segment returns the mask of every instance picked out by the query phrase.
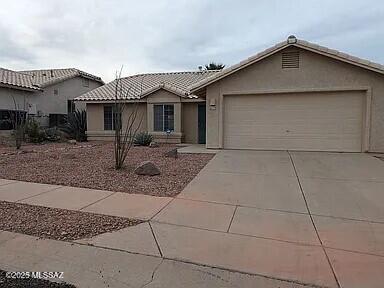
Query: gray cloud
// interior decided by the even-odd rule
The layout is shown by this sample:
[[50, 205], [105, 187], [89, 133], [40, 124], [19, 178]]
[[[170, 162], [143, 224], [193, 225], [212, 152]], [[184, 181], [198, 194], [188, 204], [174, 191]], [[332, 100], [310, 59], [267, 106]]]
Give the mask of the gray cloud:
[[3, 5], [0, 14], [0, 66], [16, 69], [75, 67], [101, 76], [108, 81], [113, 79], [115, 70], [124, 65], [124, 74], [156, 71], [191, 70], [210, 61], [216, 61], [231, 65], [272, 45], [283, 40], [290, 34], [295, 34], [301, 38], [372, 60], [384, 63], [383, 47], [384, 43], [384, 4], [380, 1], [299, 1], [254, 1], [248, 0], [236, 1], [224, 0], [216, 1], [194, 0], [123, 1], [113, 0], [108, 1], [96, 0], [73, 1], [69, 0], [57, 1], [26, 0], [9, 2]]
[[0, 63], [11, 63], [22, 62], [33, 63], [34, 57], [32, 52], [28, 50], [28, 48], [21, 45], [12, 37], [12, 31], [0, 24], [0, 33], [1, 37], [0, 46]]

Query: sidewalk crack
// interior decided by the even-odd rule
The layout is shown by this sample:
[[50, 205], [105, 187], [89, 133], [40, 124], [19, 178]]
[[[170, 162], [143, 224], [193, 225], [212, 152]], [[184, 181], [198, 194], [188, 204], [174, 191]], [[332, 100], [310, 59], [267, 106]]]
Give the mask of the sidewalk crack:
[[154, 232], [150, 221], [148, 221], [148, 223], [150, 227], [151, 232], [157, 246], [159, 253], [162, 258], [164, 258], [164, 257], [159, 244], [155, 234]]
[[152, 273], [151, 278], [150, 280], [142, 285], [141, 288], [143, 288], [152, 283], [155, 278], [155, 275], [158, 270], [164, 261], [164, 259], [161, 259], [160, 263], [156, 266]]

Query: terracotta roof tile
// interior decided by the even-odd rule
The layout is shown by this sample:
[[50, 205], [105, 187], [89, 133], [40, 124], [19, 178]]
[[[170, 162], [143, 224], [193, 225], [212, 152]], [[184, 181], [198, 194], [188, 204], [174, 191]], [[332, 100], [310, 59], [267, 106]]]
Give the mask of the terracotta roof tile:
[[40, 88], [36, 85], [35, 85], [31, 76], [27, 74], [14, 71], [2, 68], [0, 68], [0, 85], [14, 86], [16, 88], [35, 90], [40, 90]]
[[[165, 89], [182, 97], [191, 98], [196, 98], [196, 96], [189, 93], [189, 86], [202, 80], [214, 74], [216, 74], [220, 71], [194, 71], [192, 72], [180, 72], [158, 73], [140, 74], [127, 77], [121, 79], [122, 97], [120, 98], [130, 100], [139, 99], [148, 95], [159, 89]], [[115, 100], [115, 96], [116, 80], [79, 96], [74, 100], [83, 101], [104, 101]]]
[[45, 87], [74, 77], [81, 76], [93, 80], [97, 81], [104, 84], [100, 77], [84, 72], [75, 68], [68, 68], [64, 69], [50, 69], [36, 70], [32, 70], [18, 71], [32, 76], [34, 83], [40, 87]]
[[13, 86], [15, 88], [25, 89], [40, 90], [45, 87], [71, 78], [79, 76], [94, 80], [104, 84], [100, 77], [95, 76], [79, 70], [74, 68], [62, 69], [33, 70], [21, 71], [13, 71], [8, 69], [0, 68], [0, 84], [9, 86]]

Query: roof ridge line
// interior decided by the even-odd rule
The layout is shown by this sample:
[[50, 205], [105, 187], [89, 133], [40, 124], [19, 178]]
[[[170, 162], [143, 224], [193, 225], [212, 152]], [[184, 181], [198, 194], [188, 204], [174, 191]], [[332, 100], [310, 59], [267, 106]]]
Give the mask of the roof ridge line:
[[[120, 79], [124, 79], [136, 77], [152, 75], [166, 75], [185, 74], [198, 74], [211, 73], [215, 72], [216, 73], [220, 72], [222, 70], [204, 70], [202, 71], [184, 71], [166, 72], [155, 72], [143, 73], [135, 74], [120, 78]], [[115, 78], [113, 81], [116, 80]]]
[[8, 69], [6, 68], [0, 67], [0, 69], [15, 73], [21, 74], [26, 76], [31, 77], [31, 75], [27, 73], [21, 72], [23, 71], [19, 71]]

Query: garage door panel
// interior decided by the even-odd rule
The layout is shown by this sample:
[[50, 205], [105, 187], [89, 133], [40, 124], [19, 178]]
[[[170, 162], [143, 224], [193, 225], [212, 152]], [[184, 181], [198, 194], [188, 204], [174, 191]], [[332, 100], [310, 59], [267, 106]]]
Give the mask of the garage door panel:
[[336, 93], [324, 93], [261, 95], [243, 95], [225, 96], [224, 109], [224, 147], [238, 149], [270, 149], [283, 150], [287, 149], [317, 151], [361, 151], [363, 104], [363, 94], [359, 92], [340, 92]]
[[[273, 150], [284, 150], [319, 151], [338, 151], [333, 147], [338, 147], [342, 146], [344, 152], [356, 152], [356, 148], [361, 142], [352, 138], [341, 140], [337, 137], [325, 139], [323, 137], [315, 139], [311, 139], [296, 137], [285, 138], [283, 142], [280, 138], [275, 138], [271, 137], [263, 139], [261, 138], [253, 138], [251, 137], [244, 140], [241, 148], [233, 148], [236, 149], [250, 149]], [[228, 146], [234, 146], [238, 145], [238, 141], [234, 141], [230, 139], [227, 139]], [[281, 144], [284, 143], [284, 146]]]
[[[313, 119], [319, 119], [321, 120], [333, 118], [338, 119], [355, 119], [357, 114], [361, 113], [361, 106], [359, 109], [351, 107], [348, 111], [343, 107], [338, 109], [330, 108], [326, 110], [322, 109], [317, 109], [311, 108], [311, 110], [306, 110], [307, 108], [300, 109], [280, 110], [270, 106], [262, 110], [258, 109], [250, 110], [236, 110], [230, 112], [233, 117], [235, 117], [236, 123], [239, 121], [243, 121], [266, 120], [278, 122], [282, 122], [281, 118], [282, 119], [293, 119], [291, 120], [307, 119], [309, 116]], [[228, 119], [228, 123], [230, 123], [232, 119]], [[274, 111], [267, 111], [272, 108], [272, 107]]]

